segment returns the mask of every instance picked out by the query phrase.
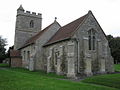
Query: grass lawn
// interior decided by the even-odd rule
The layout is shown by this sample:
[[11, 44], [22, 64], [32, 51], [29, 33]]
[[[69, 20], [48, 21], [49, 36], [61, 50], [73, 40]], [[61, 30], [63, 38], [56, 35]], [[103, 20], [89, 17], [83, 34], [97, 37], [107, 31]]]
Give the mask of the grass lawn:
[[114, 67], [115, 67], [115, 71], [119, 71], [120, 73], [120, 64], [115, 64]]
[[[118, 88], [120, 89], [120, 73], [118, 74], [113, 74], [103, 75], [95, 76], [88, 78], [87, 78], [81, 82], [89, 83], [91, 83], [95, 84], [108, 86]], [[114, 67], [115, 71], [120, 71], [120, 64], [115, 64]]]
[[[84, 80], [82, 81], [88, 83], [92, 83], [102, 85], [113, 87], [119, 88], [120, 90], [120, 73], [118, 74], [113, 74], [103, 75], [95, 76], [88, 78], [87, 78]], [[115, 64], [114, 67], [115, 71], [120, 72], [120, 64]]]
[[2, 64], [4, 63], [0, 64], [0, 67], [9, 67], [9, 65], [7, 64]]
[[[45, 72], [31, 72], [25, 69], [20, 69], [16, 68], [18, 69], [10, 68], [6, 68], [4, 69], [0, 69], [0, 90], [118, 90], [120, 89], [105, 86], [92, 84], [81, 82], [77, 82], [66, 80], [60, 80], [60, 78], [65, 78], [62, 76], [58, 76], [52, 73], [53, 74], [45, 74]], [[118, 76], [117, 74], [114, 75]], [[118, 83], [119, 82], [115, 83], [118, 84]], [[95, 80], [98, 81], [100, 80]], [[112, 77], [111, 79], [113, 79]], [[119, 77], [118, 79], [120, 79]]]
[[119, 88], [120, 90], [120, 74], [106, 74], [108, 75], [103, 75], [95, 76], [88, 78], [87, 78], [81, 82], [90, 83], [101, 85], [112, 87]]

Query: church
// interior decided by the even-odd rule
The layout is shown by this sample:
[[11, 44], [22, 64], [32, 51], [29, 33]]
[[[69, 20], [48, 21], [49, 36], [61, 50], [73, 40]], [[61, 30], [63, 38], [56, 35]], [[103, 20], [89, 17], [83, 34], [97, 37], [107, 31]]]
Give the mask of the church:
[[20, 6], [17, 10], [16, 22], [15, 31], [14, 43], [14, 47], [11, 51], [10, 49], [11, 62], [11, 66], [14, 67], [21, 67], [31, 70], [29, 71], [40, 70], [47, 71], [45, 72], [49, 73], [53, 72], [59, 75], [64, 75], [70, 78], [74, 78], [78, 76], [80, 77], [85, 76], [85, 77], [94, 75], [99, 74], [110, 73], [114, 72], [113, 65], [113, 61], [107, 39], [106, 40], [106, 35], [93, 14], [92, 11], [88, 11], [88, 13], [77, 19], [63, 26], [60, 25], [55, 18], [54, 22], [52, 23], [42, 30], [41, 31], [42, 21], [42, 14], [34, 12], [26, 11], [24, 9], [21, 4]]

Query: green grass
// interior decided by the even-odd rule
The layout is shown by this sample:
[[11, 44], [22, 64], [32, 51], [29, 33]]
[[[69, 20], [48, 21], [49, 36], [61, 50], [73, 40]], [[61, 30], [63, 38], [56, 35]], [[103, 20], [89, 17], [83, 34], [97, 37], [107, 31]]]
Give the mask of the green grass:
[[120, 89], [120, 74], [106, 74], [108, 75], [103, 75], [95, 76], [88, 78], [87, 78], [81, 82], [90, 83], [101, 85], [107, 86], [111, 87], [118, 88]]
[[113, 88], [99, 85], [94, 85], [82, 82], [77, 82], [66, 80], [60, 80], [60, 78], [66, 78], [63, 76], [58, 76], [53, 73], [47, 74], [46, 73], [41, 71], [35, 72], [31, 72], [25, 69], [16, 68], [18, 69], [12, 68], [5, 68], [3, 69], [4, 68], [0, 69], [0, 90], [118, 90], [117, 88]]
[[120, 73], [120, 64], [115, 64], [114, 67], [115, 67], [115, 71], [119, 71]]
[[26, 73], [34, 75], [40, 75], [48, 77], [60, 78], [65, 79], [67, 78], [65, 76], [57, 75], [54, 73], [46, 73], [46, 71], [39, 71], [41, 70], [35, 71], [29, 71], [28, 69], [20, 68], [9, 68], [10, 70], [18, 72]]
[[9, 67], [9, 65], [7, 64], [0, 63], [0, 67]]
[[[111, 87], [119, 88], [120, 90], [120, 74], [109, 74], [107, 75], [103, 75], [95, 76], [88, 78], [87, 78], [81, 82], [87, 83], [91, 83], [94, 84], [103, 85]], [[115, 64], [114, 67], [115, 71], [120, 72], [120, 64]]]

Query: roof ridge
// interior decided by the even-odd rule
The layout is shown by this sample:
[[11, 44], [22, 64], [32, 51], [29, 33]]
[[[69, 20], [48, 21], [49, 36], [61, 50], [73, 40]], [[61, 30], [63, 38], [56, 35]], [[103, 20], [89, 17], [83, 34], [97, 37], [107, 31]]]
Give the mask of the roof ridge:
[[72, 33], [76, 31], [76, 30], [80, 25], [88, 14], [89, 13], [86, 14], [79, 18], [65, 25], [58, 30], [53, 36], [44, 46], [46, 46], [53, 43], [64, 40], [64, 39], [69, 38], [74, 34]]
[[21, 48], [18, 49], [21, 49], [31, 44], [35, 43], [36, 40], [47, 30], [55, 23], [53, 21], [53, 23], [49, 25], [42, 30], [37, 33], [33, 36], [31, 37], [27, 40], [26, 41]]
[[77, 19], [76, 19], [65, 25], [63, 27], [72, 23], [78, 20], [88, 14], [89, 13], [86, 14], [82, 16]]
[[[27, 41], [35, 37], [35, 36], [39, 37], [36, 35], [38, 35], [43, 32], [53, 24], [54, 23], [51, 24], [43, 29], [43, 30], [40, 31], [31, 37], [27, 40], [25, 41]], [[36, 37], [36, 39], [37, 39], [37, 38]]]
[[[81, 17], [85, 17], [83, 20], [78, 26], [71, 36], [72, 37], [78, 29], [83, 23], [88, 16], [89, 14], [88, 13], [83, 16]], [[79, 17], [79, 19], [80, 19], [80, 18]]]

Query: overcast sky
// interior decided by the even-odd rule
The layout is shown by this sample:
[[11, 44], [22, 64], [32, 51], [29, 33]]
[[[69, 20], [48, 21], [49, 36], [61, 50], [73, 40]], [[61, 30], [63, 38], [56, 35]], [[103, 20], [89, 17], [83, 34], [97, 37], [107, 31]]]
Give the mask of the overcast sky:
[[0, 25], [1, 29], [0, 30], [0, 34], [3, 38], [7, 38], [8, 44], [10, 46], [12, 46], [14, 43], [15, 24], [16, 18], [16, 11], [18, 7], [19, 7], [21, 3], [22, 5], [25, 10], [32, 11], [37, 13], [41, 13], [42, 15], [43, 20], [42, 21], [42, 29], [46, 27], [46, 26], [50, 24], [54, 21], [54, 17], [57, 17], [57, 20], [62, 26], [82, 16], [88, 12], [88, 10], [92, 10], [93, 13], [96, 18], [100, 24], [104, 31], [107, 35], [110, 34], [114, 36], [120, 36], [120, 10], [119, 12], [120, 6], [120, 0], [1, 0], [0, 5]]

